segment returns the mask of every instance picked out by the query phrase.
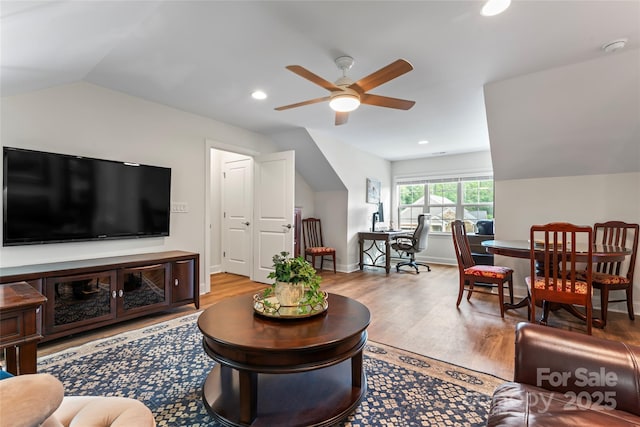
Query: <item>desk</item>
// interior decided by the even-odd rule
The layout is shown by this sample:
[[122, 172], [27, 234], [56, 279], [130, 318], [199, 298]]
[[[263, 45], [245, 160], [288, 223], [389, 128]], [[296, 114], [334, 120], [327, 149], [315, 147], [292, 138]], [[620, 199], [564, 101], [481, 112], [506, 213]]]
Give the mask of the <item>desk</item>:
[[6, 371], [15, 375], [37, 373], [37, 343], [42, 338], [37, 314], [43, 304], [48, 299], [38, 292], [26, 282], [18, 282], [0, 285], [0, 348], [4, 349], [6, 364]]
[[492, 260], [494, 259], [493, 254], [488, 253], [481, 245], [482, 242], [488, 240], [493, 240], [495, 236], [491, 235], [483, 235], [472, 233], [468, 233], [467, 236], [472, 256], [476, 265], [493, 265], [494, 261]]
[[293, 320], [274, 320], [254, 314], [252, 295], [242, 295], [225, 299], [206, 309], [198, 318], [198, 326], [203, 335], [203, 347], [207, 354], [216, 361], [203, 386], [202, 398], [205, 406], [215, 419], [226, 426], [274, 426], [278, 425], [325, 426], [337, 424], [354, 411], [366, 394], [366, 372], [363, 366], [363, 350], [367, 340], [367, 330], [370, 320], [370, 313], [367, 307], [355, 300], [335, 294], [329, 294], [327, 312], [312, 317]]
[[[405, 231], [381, 231], [379, 232], [359, 232], [358, 236], [359, 246], [359, 267], [362, 271], [365, 265], [375, 267], [385, 268], [387, 274], [389, 274], [391, 266], [391, 248], [390, 243], [395, 236], [402, 235], [411, 234], [411, 232]], [[365, 249], [365, 241], [369, 241], [372, 243]], [[384, 257], [384, 266], [379, 262]], [[365, 264], [365, 257], [369, 262]], [[384, 247], [380, 246], [384, 241]]]
[[[482, 242], [481, 245], [486, 248], [487, 252], [497, 255], [525, 259], [530, 259], [530, 245], [528, 240], [488, 240]], [[630, 249], [599, 244], [594, 244], [592, 250], [592, 262], [615, 261], [622, 260], [627, 255], [631, 253]], [[516, 304], [504, 304], [505, 310], [516, 308], [527, 307], [530, 302], [530, 298], [528, 294], [525, 298]], [[539, 271], [544, 268], [542, 264], [544, 252], [541, 250], [535, 252], [536, 259], [537, 263], [536, 267]], [[570, 312], [583, 320], [585, 320], [582, 314], [571, 308], [564, 307]], [[594, 326], [602, 327], [602, 321], [599, 319], [594, 319]], [[583, 260], [577, 259], [583, 262], [587, 262], [586, 255]]]

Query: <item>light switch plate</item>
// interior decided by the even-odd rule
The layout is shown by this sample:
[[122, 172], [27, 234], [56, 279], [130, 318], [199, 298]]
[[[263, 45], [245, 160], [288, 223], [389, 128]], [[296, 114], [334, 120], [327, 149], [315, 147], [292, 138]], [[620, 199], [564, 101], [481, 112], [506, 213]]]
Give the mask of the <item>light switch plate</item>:
[[188, 204], [185, 202], [172, 202], [171, 207], [171, 212], [174, 213], [184, 213], [188, 212]]

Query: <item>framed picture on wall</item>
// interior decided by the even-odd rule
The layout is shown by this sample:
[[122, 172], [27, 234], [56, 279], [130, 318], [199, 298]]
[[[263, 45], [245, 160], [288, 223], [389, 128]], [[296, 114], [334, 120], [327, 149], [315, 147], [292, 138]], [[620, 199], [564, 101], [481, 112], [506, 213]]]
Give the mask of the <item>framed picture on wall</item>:
[[368, 178], [366, 180], [366, 202], [369, 203], [378, 204], [380, 201], [380, 197], [381, 185], [380, 181], [374, 179]]

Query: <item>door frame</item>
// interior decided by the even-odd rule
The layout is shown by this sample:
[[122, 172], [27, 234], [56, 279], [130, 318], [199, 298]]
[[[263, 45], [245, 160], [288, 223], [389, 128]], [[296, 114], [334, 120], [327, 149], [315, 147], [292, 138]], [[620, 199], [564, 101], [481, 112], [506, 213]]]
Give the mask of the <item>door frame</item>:
[[[205, 243], [202, 266], [204, 264], [205, 281], [201, 287], [201, 293], [206, 293], [210, 292], [210, 284], [211, 266], [210, 257], [212, 252], [211, 245], [211, 231], [212, 227], [211, 218], [211, 193], [212, 189], [211, 180], [212, 169], [211, 160], [211, 150], [217, 150], [231, 152], [248, 156], [254, 158], [262, 153], [246, 148], [223, 143], [210, 139], [206, 138], [204, 146], [205, 170], [205, 205], [204, 226]], [[253, 271], [250, 278], [253, 279]]]

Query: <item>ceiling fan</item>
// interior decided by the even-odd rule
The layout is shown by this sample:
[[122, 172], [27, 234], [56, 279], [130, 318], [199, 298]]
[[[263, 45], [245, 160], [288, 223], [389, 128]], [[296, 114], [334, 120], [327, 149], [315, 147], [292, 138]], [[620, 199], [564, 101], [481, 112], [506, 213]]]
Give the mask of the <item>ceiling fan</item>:
[[413, 66], [407, 61], [403, 59], [399, 59], [354, 83], [347, 75], [347, 71], [352, 67], [354, 60], [348, 56], [341, 56], [334, 61], [343, 74], [334, 84], [318, 76], [299, 65], [288, 65], [287, 69], [331, 92], [329, 96], [309, 100], [276, 108], [274, 109], [280, 111], [321, 102], [328, 101], [331, 108], [336, 112], [335, 125], [341, 125], [347, 123], [349, 112], [355, 110], [361, 104], [405, 110], [409, 109], [414, 105], [415, 101], [394, 98], [371, 94], [367, 92], [412, 70]]

